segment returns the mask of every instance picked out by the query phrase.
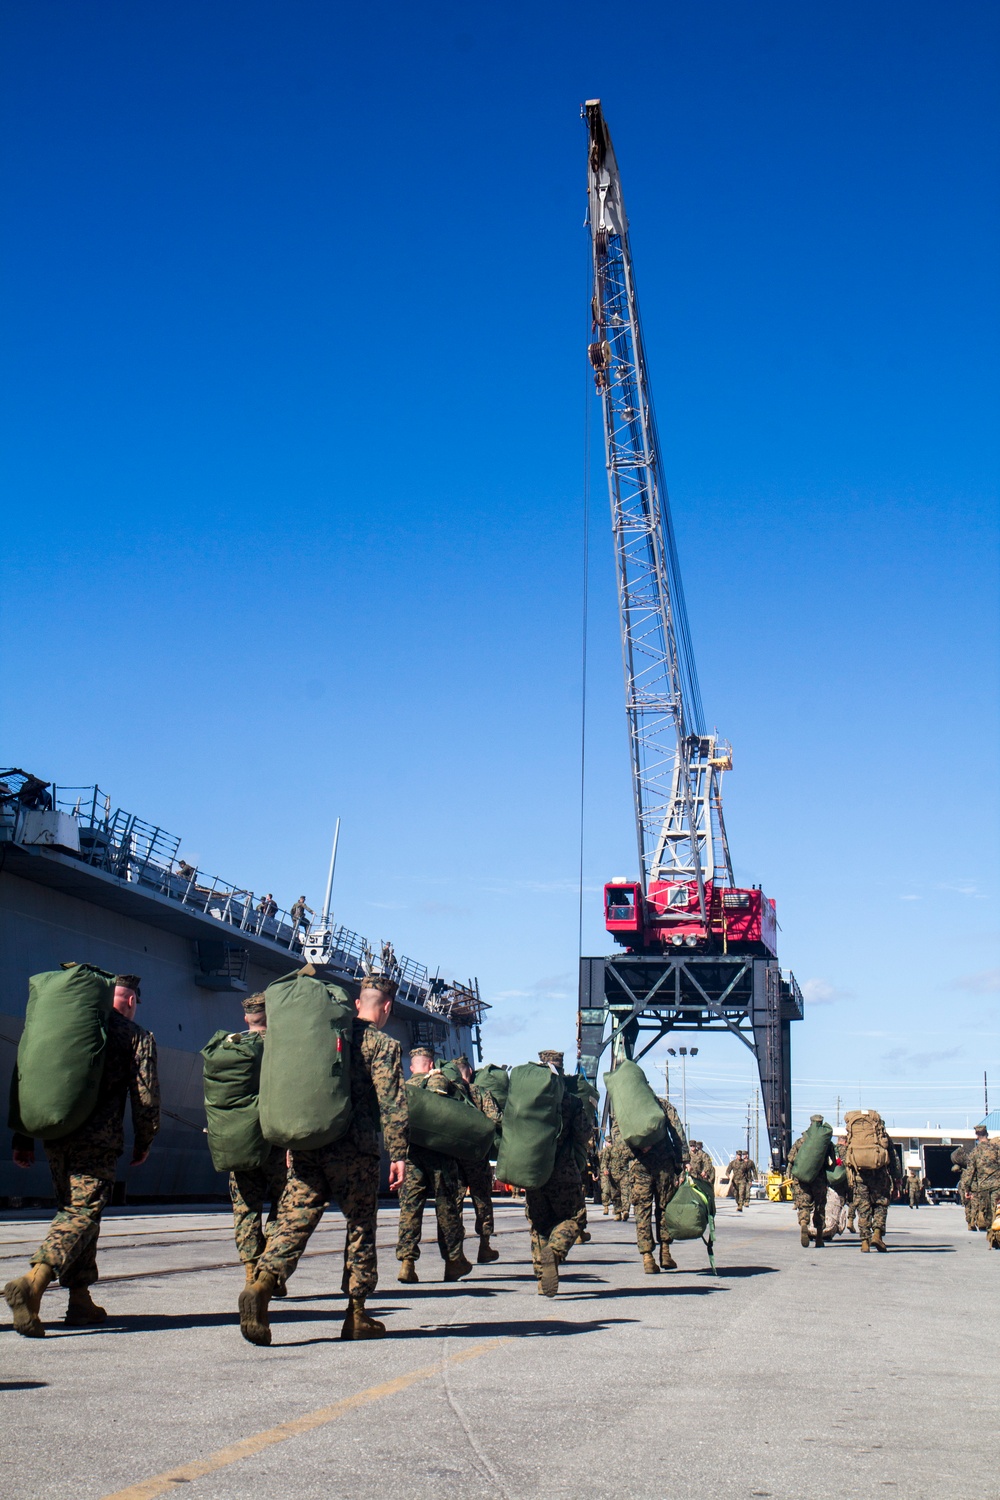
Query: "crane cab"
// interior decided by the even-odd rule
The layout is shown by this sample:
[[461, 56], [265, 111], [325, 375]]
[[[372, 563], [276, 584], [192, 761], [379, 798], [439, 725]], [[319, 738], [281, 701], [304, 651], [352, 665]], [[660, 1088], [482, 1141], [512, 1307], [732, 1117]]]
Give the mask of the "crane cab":
[[758, 888], [738, 889], [707, 881], [704, 886], [708, 925], [703, 921], [696, 882], [652, 882], [645, 896], [640, 882], [618, 877], [605, 885], [605, 917], [607, 930], [622, 946], [636, 952], [665, 951], [736, 952], [775, 955], [777, 930], [775, 903]]

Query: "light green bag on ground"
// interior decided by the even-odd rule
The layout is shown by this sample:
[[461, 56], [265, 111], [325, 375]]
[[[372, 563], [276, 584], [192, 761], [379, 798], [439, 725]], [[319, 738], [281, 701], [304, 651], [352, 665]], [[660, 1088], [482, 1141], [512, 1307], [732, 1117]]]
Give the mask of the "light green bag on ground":
[[487, 1064], [479, 1068], [474, 1077], [474, 1084], [483, 1091], [491, 1095], [501, 1112], [504, 1110], [509, 1092], [509, 1077], [506, 1069], [497, 1065]]
[[802, 1183], [810, 1183], [825, 1173], [827, 1159], [832, 1137], [832, 1128], [828, 1123], [819, 1124], [811, 1121], [803, 1135], [790, 1170], [793, 1177]]
[[259, 1033], [233, 1034], [218, 1030], [202, 1050], [204, 1091], [208, 1144], [214, 1167], [220, 1172], [256, 1169], [263, 1165], [271, 1149], [260, 1128], [258, 1098], [264, 1039]]
[[632, 1150], [643, 1151], [657, 1144], [667, 1136], [667, 1119], [642, 1069], [634, 1062], [627, 1060], [622, 1062], [613, 1070], [604, 1074], [604, 1082], [607, 1088], [615, 1118], [623, 1140]]
[[43, 1140], [57, 1140], [72, 1133], [87, 1121], [97, 1102], [104, 1066], [108, 1020], [113, 1004], [115, 975], [85, 964], [76, 964], [29, 978], [29, 996], [11, 1089], [10, 1123], [13, 1129]]
[[542, 1063], [527, 1063], [511, 1069], [495, 1176], [500, 1181], [524, 1189], [541, 1187], [552, 1175], [562, 1120], [563, 1079]]
[[260, 1078], [259, 1113], [261, 1131], [267, 1142], [295, 1150], [312, 1150], [332, 1143], [345, 1135], [351, 1120], [351, 1094], [350, 1071], [352, 1025], [356, 1011], [342, 988], [298, 971], [270, 984], [265, 991], [267, 1033]]
[[825, 1173], [828, 1186], [843, 1196], [847, 1186], [847, 1170], [841, 1162], [833, 1169], [828, 1168]]
[[415, 1145], [452, 1157], [468, 1160], [483, 1160], [490, 1154], [495, 1134], [493, 1124], [480, 1109], [463, 1097], [442, 1094], [430, 1087], [410, 1081], [406, 1086], [409, 1121], [409, 1139]]

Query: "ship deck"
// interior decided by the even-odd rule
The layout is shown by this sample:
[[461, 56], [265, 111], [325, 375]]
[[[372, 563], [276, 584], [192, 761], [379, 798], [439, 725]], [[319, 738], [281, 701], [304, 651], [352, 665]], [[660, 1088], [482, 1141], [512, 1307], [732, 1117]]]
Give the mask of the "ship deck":
[[[54, 1288], [44, 1299], [50, 1335], [36, 1342], [15, 1338], [2, 1314], [7, 1444], [22, 1421], [25, 1441], [4, 1486], [8, 1500], [48, 1496], [145, 1500], [183, 1488], [189, 1500], [408, 1494], [431, 1500], [558, 1500], [773, 1496], [777, 1500], [834, 1500], [904, 1494], [911, 1500], [965, 1500], [995, 1493], [994, 1358], [991, 1307], [999, 1259], [953, 1206], [890, 1211], [888, 1256], [860, 1256], [854, 1235], [816, 1252], [801, 1250], [792, 1206], [756, 1202], [741, 1216], [721, 1202], [715, 1278], [698, 1243], [678, 1247], [679, 1273], [647, 1278], [635, 1253], [633, 1226], [591, 1215], [593, 1242], [572, 1252], [557, 1300], [536, 1295], [523, 1210], [497, 1204], [499, 1260], [458, 1285], [442, 1285], [437, 1247], [426, 1242], [415, 1288], [395, 1283], [395, 1207], [380, 1212], [381, 1287], [371, 1306], [392, 1334], [380, 1343], [340, 1344], [342, 1218], [329, 1212], [281, 1303], [272, 1303], [274, 1344], [264, 1351], [240, 1340], [233, 1309], [241, 1283], [227, 1212], [110, 1212], [101, 1238], [102, 1296], [112, 1318], [98, 1330], [70, 1330], [60, 1323], [64, 1294]], [[0, 1259], [8, 1275], [28, 1257], [48, 1215], [24, 1212], [0, 1217]]]

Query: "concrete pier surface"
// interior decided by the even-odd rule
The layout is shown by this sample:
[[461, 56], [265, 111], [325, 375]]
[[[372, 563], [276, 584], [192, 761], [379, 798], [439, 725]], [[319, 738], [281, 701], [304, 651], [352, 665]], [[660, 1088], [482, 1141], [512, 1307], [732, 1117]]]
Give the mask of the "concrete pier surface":
[[[635, 1250], [634, 1229], [591, 1212], [592, 1242], [573, 1251], [554, 1302], [537, 1295], [521, 1206], [497, 1202], [499, 1260], [460, 1284], [444, 1285], [436, 1245], [425, 1241], [417, 1287], [396, 1284], [394, 1207], [380, 1212], [380, 1288], [370, 1307], [391, 1332], [379, 1343], [340, 1343], [343, 1220], [330, 1211], [281, 1302], [272, 1303], [274, 1345], [259, 1350], [240, 1339], [234, 1307], [243, 1279], [224, 1210], [114, 1210], [103, 1225], [97, 1298], [111, 1314], [103, 1327], [78, 1331], [62, 1324], [66, 1293], [54, 1287], [44, 1297], [45, 1340], [19, 1339], [0, 1303], [3, 1491], [6, 1500], [146, 1500], [180, 1491], [190, 1500], [333, 1500], [402, 1495], [438, 1500], [605, 1500], [697, 1500], [771, 1495], [776, 1500], [838, 1500], [898, 1495], [909, 1500], [982, 1500], [1000, 1495], [995, 1369], [1000, 1258], [952, 1205], [890, 1210], [887, 1255], [860, 1255], [857, 1236], [842, 1237], [820, 1251], [801, 1249], [792, 1206], [754, 1203], [741, 1215], [720, 1203], [715, 1277], [698, 1242], [677, 1246], [678, 1272], [647, 1277]], [[22, 1272], [49, 1215], [34, 1211], [0, 1215], [0, 1263], [5, 1279]]]

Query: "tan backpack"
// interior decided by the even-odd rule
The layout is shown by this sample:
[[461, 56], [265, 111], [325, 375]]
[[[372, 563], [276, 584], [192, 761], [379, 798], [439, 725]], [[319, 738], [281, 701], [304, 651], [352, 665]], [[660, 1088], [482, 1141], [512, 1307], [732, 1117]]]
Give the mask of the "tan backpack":
[[887, 1167], [890, 1162], [890, 1142], [882, 1117], [875, 1111], [849, 1111], [844, 1117], [847, 1130], [845, 1153], [847, 1165], [856, 1170], [875, 1170]]

